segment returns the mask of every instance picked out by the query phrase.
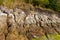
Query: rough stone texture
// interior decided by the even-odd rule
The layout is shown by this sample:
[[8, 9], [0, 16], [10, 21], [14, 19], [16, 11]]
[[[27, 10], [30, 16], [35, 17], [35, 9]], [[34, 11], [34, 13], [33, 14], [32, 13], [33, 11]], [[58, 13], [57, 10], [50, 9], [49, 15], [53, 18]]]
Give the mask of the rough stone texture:
[[[45, 10], [40, 10], [42, 9], [38, 10], [40, 9], [35, 9], [35, 11], [31, 11], [27, 13], [21, 9], [16, 8], [14, 9], [8, 9], [5, 7], [1, 6], [0, 9], [0, 40], [29, 40], [34, 37], [36, 38], [40, 37], [44, 35], [48, 38], [48, 36], [46, 35], [51, 34], [60, 34], [60, 15], [59, 17], [60, 13], [56, 13], [51, 11]], [[28, 10], [27, 9], [27, 11], [28, 11]]]

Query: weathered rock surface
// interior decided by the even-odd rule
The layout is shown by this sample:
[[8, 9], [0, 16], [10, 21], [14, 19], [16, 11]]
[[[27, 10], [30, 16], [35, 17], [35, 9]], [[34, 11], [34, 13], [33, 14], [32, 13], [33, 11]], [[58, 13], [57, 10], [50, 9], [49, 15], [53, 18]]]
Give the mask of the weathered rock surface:
[[[14, 9], [8, 9], [5, 7], [0, 7], [0, 40], [29, 40], [34, 37], [36, 38], [40, 37], [44, 35], [48, 38], [48, 36], [46, 35], [51, 34], [60, 34], [60, 13], [57, 13], [46, 10], [38, 10], [38, 9], [34, 11], [30, 11], [29, 13], [26, 12], [21, 9], [16, 8]], [[28, 11], [28, 10], [27, 9], [27, 11]]]

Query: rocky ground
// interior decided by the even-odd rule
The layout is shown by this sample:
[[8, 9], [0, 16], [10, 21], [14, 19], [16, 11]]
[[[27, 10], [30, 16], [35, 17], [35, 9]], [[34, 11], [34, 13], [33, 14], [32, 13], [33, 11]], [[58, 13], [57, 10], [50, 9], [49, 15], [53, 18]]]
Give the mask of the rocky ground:
[[60, 13], [55, 12], [53, 11], [43, 10], [36, 8], [33, 12], [32, 10], [28, 11], [27, 9], [27, 11], [22, 9], [15, 8], [13, 9], [9, 9], [5, 7], [1, 6], [0, 7], [0, 40], [31, 40], [31, 38], [37, 38], [45, 35], [47, 39], [49, 39], [47, 35], [49, 34], [53, 34], [51, 35], [56, 34], [60, 34]]

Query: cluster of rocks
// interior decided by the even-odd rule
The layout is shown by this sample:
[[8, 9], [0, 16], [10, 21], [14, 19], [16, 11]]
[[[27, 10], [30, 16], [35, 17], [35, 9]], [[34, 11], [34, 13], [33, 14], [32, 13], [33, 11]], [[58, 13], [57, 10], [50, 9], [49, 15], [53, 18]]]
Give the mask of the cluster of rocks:
[[48, 38], [48, 36], [46, 35], [51, 34], [60, 34], [60, 15], [59, 17], [60, 14], [58, 13], [48, 11], [42, 10], [40, 10], [36, 9], [35, 11], [31, 11], [31, 9], [28, 13], [27, 11], [29, 10], [25, 11], [22, 11], [24, 10], [16, 8], [14, 9], [9, 9], [5, 7], [1, 6], [0, 7], [0, 40], [29, 40], [34, 37], [36, 38], [40, 37], [44, 35]]

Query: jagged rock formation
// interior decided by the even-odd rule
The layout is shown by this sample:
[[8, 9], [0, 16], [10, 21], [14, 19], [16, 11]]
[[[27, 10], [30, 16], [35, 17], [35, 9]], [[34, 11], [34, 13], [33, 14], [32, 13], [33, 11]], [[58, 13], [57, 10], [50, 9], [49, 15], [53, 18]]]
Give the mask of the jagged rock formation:
[[16, 8], [14, 9], [7, 9], [6, 7], [0, 6], [0, 40], [30, 40], [31, 38], [36, 37], [36, 38], [40, 37], [44, 35], [48, 38], [48, 36], [46, 35], [51, 34], [60, 34], [60, 13], [58, 13], [46, 10], [36, 9], [33, 11], [30, 10], [31, 11], [27, 12], [29, 10], [26, 11], [22, 11], [24, 10]]

